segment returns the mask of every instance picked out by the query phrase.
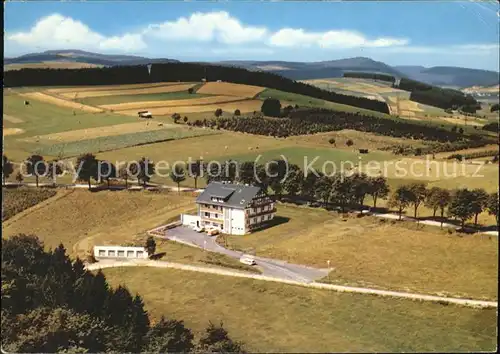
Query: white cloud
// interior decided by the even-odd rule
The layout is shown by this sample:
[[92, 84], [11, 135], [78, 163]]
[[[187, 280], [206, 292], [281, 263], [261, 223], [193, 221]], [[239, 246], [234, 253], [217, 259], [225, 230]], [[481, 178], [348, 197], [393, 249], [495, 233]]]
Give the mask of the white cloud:
[[[9, 55], [50, 49], [80, 49], [99, 52], [138, 53], [149, 55], [176, 57], [188, 56], [201, 59], [212, 56], [264, 59], [271, 57], [275, 59], [290, 59], [290, 55], [299, 55], [303, 61], [312, 58], [331, 58], [333, 54], [349, 56], [369, 55], [416, 54], [439, 57], [460, 56], [466, 57], [475, 56], [481, 59], [491, 57], [498, 58], [499, 43], [485, 43], [454, 45], [428, 46], [410, 45], [409, 39], [386, 36], [373, 38], [359, 32], [343, 29], [314, 32], [299, 28], [281, 28], [273, 32], [264, 26], [252, 26], [243, 23], [225, 11], [220, 12], [194, 13], [189, 16], [157, 24], [150, 24], [129, 33], [106, 35], [97, 32], [80, 21], [56, 13], [40, 19], [29, 30], [14, 32], [7, 32], [5, 36], [5, 50]], [[168, 52], [164, 52], [165, 43], [172, 43], [179, 40], [178, 45], [172, 45]], [[311, 50], [298, 53], [296, 48], [311, 48]]]
[[302, 29], [285, 28], [278, 31], [271, 36], [269, 40], [270, 45], [280, 47], [307, 47], [316, 46], [327, 49], [334, 48], [378, 47], [403, 46], [409, 43], [409, 39], [399, 38], [386, 38], [384, 37], [371, 40], [367, 38], [362, 34], [354, 31], [342, 30], [335, 30], [323, 32], [307, 32]]
[[433, 46], [408, 46], [387, 48], [386, 52], [397, 53], [431, 54], [475, 55], [493, 55], [498, 56], [498, 52], [500, 49], [500, 45], [495, 43], [485, 43], [481, 44], [471, 44], [455, 45]]
[[91, 30], [88, 26], [77, 20], [57, 14], [54, 14], [49, 16], [42, 18], [27, 32], [18, 32], [6, 35], [6, 42], [10, 41], [27, 48], [60, 49], [70, 48], [92, 50], [128, 52], [139, 50], [145, 48], [146, 46], [140, 34], [127, 34], [120, 36], [107, 37]]
[[210, 41], [217, 41], [226, 44], [237, 44], [261, 41], [267, 33], [267, 29], [263, 27], [246, 26], [242, 24], [235, 18], [231, 17], [229, 13], [222, 11], [223, 12], [195, 13], [188, 18], [182, 17], [175, 21], [149, 25], [147, 29], [144, 31], [144, 35], [150, 35], [160, 39], [173, 40]]

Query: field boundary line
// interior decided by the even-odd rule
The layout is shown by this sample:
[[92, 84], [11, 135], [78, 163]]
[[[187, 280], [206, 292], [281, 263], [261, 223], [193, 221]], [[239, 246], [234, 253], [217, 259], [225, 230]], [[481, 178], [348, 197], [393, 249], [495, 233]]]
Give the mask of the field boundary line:
[[[243, 99], [231, 100], [226, 100], [217, 102], [207, 103], [188, 104], [186, 103], [180, 104], [173, 106], [166, 105], [164, 106], [155, 106], [150, 108], [151, 110], [155, 109], [166, 108], [189, 107], [193, 106], [193, 107], [197, 106], [196, 107], [200, 106], [200, 107], [220, 104], [233, 103], [237, 103], [252, 100], [251, 98], [241, 98]], [[122, 112], [129, 111], [137, 109], [142, 109], [140, 108], [128, 108], [124, 109], [113, 109], [113, 112], [118, 112], [116, 113]], [[99, 106], [100, 109], [109, 110], [109, 108], [103, 106], [110, 106], [108, 105], [103, 105]], [[187, 99], [185, 100], [189, 100], [191, 99]], [[161, 102], [163, 101], [159, 101], [157, 102]], [[138, 104], [140, 103], [139, 101]]]
[[290, 280], [267, 276], [207, 267], [182, 264], [164, 261], [150, 261], [152, 260], [138, 261], [120, 261], [104, 263], [94, 263], [86, 266], [86, 269], [90, 271], [108, 268], [123, 267], [133, 267], [140, 266], [162, 268], [167, 268], [199, 272], [211, 274], [244, 278], [275, 282], [291, 285], [339, 292], [365, 294], [407, 299], [415, 301], [424, 301], [445, 304], [452, 304], [476, 308], [498, 308], [498, 302], [459, 298], [453, 298], [430, 295], [418, 294], [375, 289], [344, 286], [314, 282], [306, 283]]

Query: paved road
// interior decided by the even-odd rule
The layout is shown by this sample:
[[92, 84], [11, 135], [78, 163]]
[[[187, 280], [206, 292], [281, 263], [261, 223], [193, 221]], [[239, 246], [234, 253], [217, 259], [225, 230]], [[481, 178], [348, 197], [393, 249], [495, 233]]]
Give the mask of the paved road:
[[[255, 256], [257, 267], [261, 270], [263, 275], [283, 279], [291, 280], [304, 283], [309, 283], [324, 277], [329, 273], [329, 269], [319, 269], [300, 265], [292, 264], [282, 261]], [[208, 250], [208, 251], [220, 253], [236, 259], [240, 258], [243, 252], [235, 251], [227, 249], [221, 246], [215, 241], [215, 237], [208, 236], [204, 233], [198, 233], [187, 227], [180, 226], [164, 231], [163, 236], [156, 236], [163, 238]]]

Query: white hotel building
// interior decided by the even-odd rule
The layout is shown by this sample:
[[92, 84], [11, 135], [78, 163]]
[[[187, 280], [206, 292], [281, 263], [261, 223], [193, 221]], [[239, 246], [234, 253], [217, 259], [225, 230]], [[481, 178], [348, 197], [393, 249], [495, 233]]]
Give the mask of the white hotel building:
[[215, 228], [223, 233], [237, 235], [243, 235], [249, 233], [254, 230], [265, 226], [267, 222], [273, 219], [276, 211], [275, 204], [263, 189], [253, 186], [215, 182], [211, 182], [198, 197], [196, 201], [198, 209], [196, 221], [197, 226], [208, 228]]

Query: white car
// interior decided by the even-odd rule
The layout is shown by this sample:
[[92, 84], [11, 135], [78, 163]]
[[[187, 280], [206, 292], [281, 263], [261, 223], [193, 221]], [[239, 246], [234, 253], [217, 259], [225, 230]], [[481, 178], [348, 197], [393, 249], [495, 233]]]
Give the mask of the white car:
[[207, 235], [210, 236], [215, 236], [219, 234], [219, 230], [215, 228], [210, 228], [212, 229], [205, 230], [207, 231]]
[[195, 225], [192, 229], [196, 232], [200, 233], [203, 232], [204, 232], [204, 228], [202, 227], [196, 226]]
[[244, 255], [240, 257], [240, 262], [247, 265], [255, 265], [257, 264], [253, 256], [249, 255]]

